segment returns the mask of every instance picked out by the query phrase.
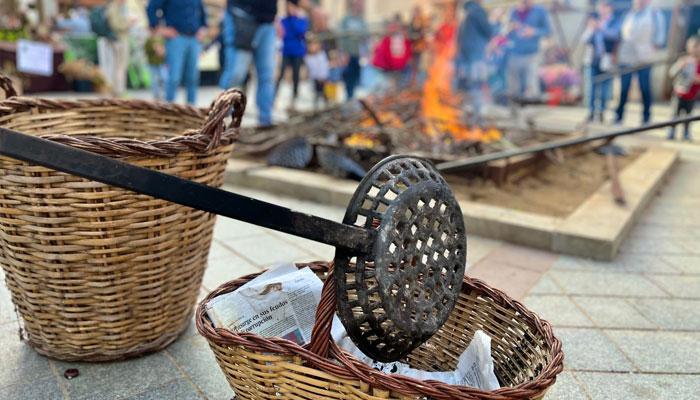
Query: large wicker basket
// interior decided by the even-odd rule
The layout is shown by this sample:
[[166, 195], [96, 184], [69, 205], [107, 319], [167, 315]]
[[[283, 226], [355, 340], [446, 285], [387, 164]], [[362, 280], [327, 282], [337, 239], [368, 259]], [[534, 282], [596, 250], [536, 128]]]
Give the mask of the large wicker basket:
[[235, 333], [225, 329], [213, 327], [205, 312], [205, 304], [213, 298], [232, 291], [254, 278], [258, 274], [249, 275], [222, 285], [200, 303], [195, 319], [198, 331], [207, 339], [217, 361], [238, 399], [271, 399], [275, 398], [296, 399], [411, 399], [420, 398], [443, 399], [540, 399], [555, 381], [557, 374], [563, 370], [563, 354], [560, 341], [553, 335], [550, 324], [501, 292], [476, 279], [465, 278], [459, 300], [447, 323], [427, 342], [417, 349], [404, 361], [417, 368], [431, 371], [455, 369], [458, 358], [469, 343], [475, 331], [482, 328], [492, 339], [492, 354], [496, 374], [503, 388], [488, 392], [469, 387], [449, 385], [435, 381], [422, 381], [398, 375], [387, 375], [371, 368], [339, 349], [330, 337], [330, 328], [335, 309], [335, 280], [328, 279], [330, 266], [326, 263], [298, 264], [298, 268], [310, 266], [325, 282], [310, 345], [304, 348], [291, 341], [280, 338], [266, 338], [250, 333]]
[[[42, 354], [62, 360], [100, 361], [125, 358], [161, 349], [173, 341], [186, 327], [192, 314], [207, 261], [215, 219], [214, 215], [5, 157], [0, 157], [0, 261], [13, 302], [20, 317], [21, 333], [24, 340]], [[132, 100], [56, 100], [15, 97], [9, 80], [0, 77], [0, 85], [9, 97], [0, 103], [0, 126], [45, 138], [209, 185], [220, 186], [245, 105], [245, 98], [239, 91], [231, 90], [220, 95], [209, 110], [163, 103]], [[223, 121], [231, 112], [231, 107], [235, 109], [231, 125], [227, 128]]]

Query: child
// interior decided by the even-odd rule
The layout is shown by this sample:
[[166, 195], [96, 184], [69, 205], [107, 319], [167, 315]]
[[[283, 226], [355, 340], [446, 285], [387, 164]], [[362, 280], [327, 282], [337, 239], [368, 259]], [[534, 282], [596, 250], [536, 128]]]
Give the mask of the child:
[[154, 100], [162, 100], [164, 95], [167, 78], [167, 68], [165, 62], [165, 50], [163, 38], [158, 35], [151, 35], [144, 44], [144, 50], [146, 54], [149, 66], [151, 81], [151, 88]]
[[[696, 36], [691, 36], [686, 43], [686, 48], [687, 54], [676, 61], [669, 71], [669, 75], [674, 79], [674, 92], [677, 104], [675, 116], [678, 117], [683, 110], [686, 115], [691, 115], [696, 97], [700, 90], [700, 37]], [[691, 140], [689, 123], [684, 123], [684, 140]], [[669, 128], [668, 140], [675, 140], [675, 125]]]
[[390, 86], [395, 89], [404, 86], [407, 68], [412, 55], [411, 44], [404, 31], [401, 21], [400, 16], [397, 15], [387, 26], [387, 33], [379, 41], [374, 50], [372, 60], [372, 65], [382, 71]]
[[314, 99], [314, 109], [317, 109], [319, 100], [322, 100], [327, 107], [328, 101], [324, 93], [324, 86], [329, 76], [330, 69], [328, 57], [318, 41], [314, 40], [309, 43], [308, 48], [308, 52], [304, 59], [306, 66], [308, 70], [309, 78], [313, 80], [314, 84], [314, 90], [315, 94]]
[[343, 76], [347, 63], [336, 49], [328, 52], [329, 60], [329, 76], [324, 87], [325, 97], [329, 103], [334, 103], [338, 101], [338, 91], [339, 83], [343, 78]]
[[287, 16], [281, 20], [281, 24], [283, 43], [283, 48], [282, 50], [283, 58], [279, 75], [276, 86], [276, 92], [278, 92], [279, 86], [288, 67], [292, 69], [293, 89], [293, 94], [291, 104], [289, 109], [293, 111], [298, 92], [298, 88], [300, 77], [300, 69], [306, 53], [306, 45], [305, 38], [306, 34], [309, 29], [309, 23], [307, 18], [303, 16], [299, 5], [299, 0], [287, 0]]

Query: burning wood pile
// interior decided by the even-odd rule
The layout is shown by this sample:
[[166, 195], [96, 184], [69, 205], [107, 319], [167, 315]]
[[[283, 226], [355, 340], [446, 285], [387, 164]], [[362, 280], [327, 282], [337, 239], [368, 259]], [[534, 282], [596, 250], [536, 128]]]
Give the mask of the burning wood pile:
[[424, 90], [405, 90], [384, 95], [339, 105], [323, 111], [296, 115], [283, 125], [270, 128], [252, 128], [244, 130], [235, 151], [238, 155], [267, 156], [269, 164], [303, 169], [313, 162], [314, 154], [313, 148], [323, 148], [325, 152], [333, 152], [350, 159], [365, 168], [387, 155], [400, 153], [419, 155], [435, 161], [445, 161], [502, 149], [498, 142], [501, 138], [501, 132], [494, 127], [485, 129], [469, 126], [462, 121], [461, 98], [448, 92], [427, 98]]

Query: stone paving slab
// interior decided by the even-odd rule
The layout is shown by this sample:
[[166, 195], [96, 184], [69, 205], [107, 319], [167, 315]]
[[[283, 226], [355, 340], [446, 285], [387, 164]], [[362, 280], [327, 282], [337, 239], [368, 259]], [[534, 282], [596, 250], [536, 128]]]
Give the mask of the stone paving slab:
[[592, 327], [593, 323], [587, 315], [583, 313], [577, 304], [572, 301], [569, 297], [560, 295], [537, 295], [531, 294], [524, 299], [524, 303], [533, 311], [547, 319], [548, 321], [556, 326], [569, 327]]
[[666, 291], [673, 294], [674, 297], [689, 298], [700, 299], [700, 275], [692, 276], [682, 276], [660, 275], [650, 275], [649, 278], [660, 287]]
[[49, 377], [31, 381], [26, 379], [22, 380], [18, 383], [3, 387], [0, 387], [0, 399], [35, 400], [33, 399], [50, 400], [64, 400], [64, 396], [54, 377]]
[[676, 274], [680, 273], [679, 269], [675, 267], [665, 260], [663, 255], [647, 254], [640, 254], [620, 253], [613, 263], [596, 261], [583, 258], [564, 256], [559, 257], [552, 265], [552, 270], [593, 271], [605, 272], [634, 273], [642, 274], [647, 273], [670, 274]]
[[605, 330], [606, 334], [612, 339], [642, 372], [685, 373], [700, 373], [700, 332], [637, 331], [614, 330]]
[[14, 310], [14, 306], [12, 302], [10, 293], [6, 286], [2, 269], [0, 269], [0, 326], [6, 323], [12, 322], [17, 320], [17, 316]]
[[667, 330], [675, 330], [700, 331], [700, 300], [668, 299], [633, 299], [629, 301], [635, 308], [649, 320], [653, 322], [662, 329]]
[[577, 372], [576, 376], [583, 385], [590, 398], [596, 400], [654, 400], [661, 399], [690, 400], [697, 399], [700, 392], [700, 375], [673, 375], [651, 374], [611, 373], [585, 372]]
[[547, 274], [544, 274], [541, 278], [537, 284], [530, 290], [529, 294], [563, 294], [563, 291], [555, 281]]
[[176, 380], [170, 381], [156, 388], [137, 395], [128, 400], [161, 400], [165, 399], [170, 400], [189, 400], [206, 399], [206, 397], [201, 396], [200, 393], [195, 390], [186, 380]]
[[552, 270], [549, 275], [568, 293], [574, 295], [622, 296], [641, 297], [667, 297], [670, 295], [644, 276], [633, 274], [584, 271], [572, 271]]
[[[92, 363], [51, 361], [60, 377], [59, 384], [64, 389], [71, 400], [108, 400], [127, 399], [148, 390], [156, 389], [164, 382], [184, 379], [184, 376], [163, 352], [161, 352], [126, 361], [105, 363]], [[64, 371], [70, 368], [77, 368], [80, 372], [80, 377], [68, 381], [62, 377]]]
[[[691, 275], [700, 275], [700, 256], [692, 255], [677, 255], [665, 255], [661, 257], [662, 259], [674, 268], [680, 271], [681, 273]], [[700, 237], [700, 231], [698, 231], [698, 235], [695, 237]]]
[[566, 368], [576, 370], [613, 371], [632, 371], [635, 367], [615, 343], [602, 331], [595, 329], [571, 328], [556, 328], [555, 333], [560, 337], [565, 355], [565, 362]]
[[222, 258], [210, 258], [207, 268], [205, 272], [202, 284], [207, 291], [212, 291], [222, 284], [242, 275], [247, 275], [253, 273], [260, 272], [262, 269], [254, 265], [232, 252], [229, 256]]
[[166, 350], [171, 359], [188, 377], [194, 387], [207, 398], [212, 399], [230, 399], [234, 394], [221, 370], [216, 362], [214, 355], [205, 339], [199, 335], [196, 335], [191, 337], [178, 340]]
[[[53, 373], [47, 359], [37, 353], [28, 346], [19, 341], [18, 325], [14, 322], [0, 326], [0, 359], [3, 366], [0, 369], [0, 394], [2, 388], [20, 383], [32, 382], [41, 379], [53, 378]], [[0, 396], [0, 399], [12, 397], [4, 397]]]
[[566, 371], [557, 376], [556, 384], [549, 390], [545, 396], [545, 400], [588, 400], [589, 398], [585, 390], [575, 377], [573, 373]]
[[[610, 297], [597, 297], [573, 296], [572, 301], [578, 305], [594, 323], [598, 327], [605, 328], [650, 329], [656, 329], [658, 325], [641, 313], [632, 305], [647, 299], [630, 299]], [[657, 301], [656, 298], [651, 301]]]

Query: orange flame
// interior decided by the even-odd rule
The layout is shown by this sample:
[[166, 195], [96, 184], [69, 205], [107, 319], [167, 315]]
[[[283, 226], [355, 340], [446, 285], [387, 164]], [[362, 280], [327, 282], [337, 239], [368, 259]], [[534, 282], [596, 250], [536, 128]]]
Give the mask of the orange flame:
[[445, 103], [442, 99], [454, 99], [451, 85], [454, 73], [453, 61], [456, 53], [456, 23], [448, 22], [440, 26], [436, 33], [434, 44], [434, 60], [428, 71], [427, 78], [423, 90], [422, 112], [428, 122], [425, 128], [425, 133], [433, 138], [446, 133], [450, 134], [455, 140], [462, 141], [471, 140], [489, 142], [501, 139], [501, 132], [494, 128], [484, 130], [478, 127], [471, 128], [462, 122], [459, 107]]

